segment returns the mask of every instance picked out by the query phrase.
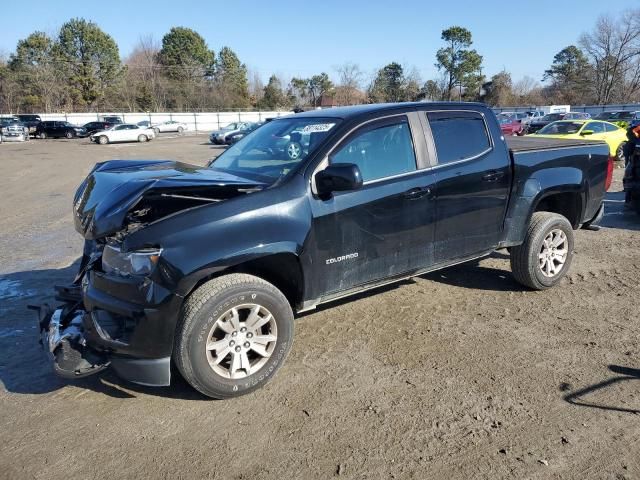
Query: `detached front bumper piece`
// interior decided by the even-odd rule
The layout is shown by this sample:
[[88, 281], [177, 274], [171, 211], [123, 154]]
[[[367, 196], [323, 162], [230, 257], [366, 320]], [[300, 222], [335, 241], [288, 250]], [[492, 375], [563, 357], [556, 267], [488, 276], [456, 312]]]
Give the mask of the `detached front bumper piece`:
[[40, 331], [40, 342], [52, 363], [55, 373], [64, 378], [73, 379], [85, 377], [105, 370], [110, 363], [106, 356], [95, 351], [88, 347], [84, 336], [83, 319], [85, 312], [81, 309], [59, 308], [53, 311], [46, 305], [33, 308], [38, 311], [38, 320]]

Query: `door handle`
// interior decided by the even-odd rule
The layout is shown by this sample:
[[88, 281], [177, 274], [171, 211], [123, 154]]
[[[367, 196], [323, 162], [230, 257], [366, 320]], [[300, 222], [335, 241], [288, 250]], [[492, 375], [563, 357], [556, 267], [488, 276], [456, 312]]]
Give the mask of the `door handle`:
[[499, 171], [495, 170], [492, 170], [487, 173], [481, 177], [483, 181], [490, 182], [494, 182], [500, 179], [504, 176], [504, 172]]
[[431, 197], [432, 193], [432, 189], [429, 185], [424, 187], [419, 187], [413, 188], [403, 193], [404, 198], [412, 200], [413, 199], [417, 199], [422, 198], [426, 196]]

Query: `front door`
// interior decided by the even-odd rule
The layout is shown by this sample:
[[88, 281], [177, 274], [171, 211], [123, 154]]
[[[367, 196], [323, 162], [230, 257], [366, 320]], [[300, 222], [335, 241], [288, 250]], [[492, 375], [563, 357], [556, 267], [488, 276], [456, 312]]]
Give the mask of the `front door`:
[[407, 115], [397, 115], [367, 123], [349, 135], [329, 156], [329, 163], [349, 163], [359, 165], [364, 183], [360, 190], [336, 193], [328, 200], [311, 198], [313, 222], [309, 244], [313, 274], [309, 286], [309, 298], [318, 298], [361, 285], [397, 275], [429, 265], [433, 262], [433, 223], [435, 210], [432, 199], [433, 176], [430, 170], [418, 169], [424, 163], [416, 155], [415, 141], [424, 141], [416, 113], [411, 126]]
[[[503, 142], [494, 145], [485, 117], [478, 112], [466, 111], [427, 112], [427, 117], [437, 156], [437, 165], [434, 169], [435, 179], [436, 226], [435, 237], [435, 262], [446, 263], [492, 250], [497, 246], [502, 237], [511, 180], [509, 152]], [[500, 138], [500, 132], [496, 129], [492, 138]]]

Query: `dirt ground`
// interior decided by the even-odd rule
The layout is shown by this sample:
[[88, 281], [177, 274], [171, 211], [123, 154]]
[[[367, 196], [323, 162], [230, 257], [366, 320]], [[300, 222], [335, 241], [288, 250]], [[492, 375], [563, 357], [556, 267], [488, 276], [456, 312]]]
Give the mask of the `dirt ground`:
[[605, 229], [577, 232], [576, 255], [571, 272], [558, 288], [543, 292], [525, 291], [510, 278], [508, 259], [501, 251], [477, 264], [454, 267], [328, 306], [298, 318], [293, 352], [272, 383], [255, 393], [229, 402], [205, 399], [178, 378], [170, 388], [153, 389], [128, 384], [109, 372], [74, 383], [58, 380], [48, 368], [36, 339], [35, 316], [25, 305], [50, 300], [53, 285], [71, 281], [83, 242], [72, 226], [71, 200], [74, 190], [96, 161], [117, 158], [168, 158], [202, 164], [220, 151], [206, 144], [206, 136], [162, 137], [148, 144], [96, 146], [85, 140], [50, 140], [0, 146], [0, 479], [153, 478], [278, 479], [303, 478], [495, 478], [640, 479], [640, 216], [623, 212], [620, 168], [606, 204]]

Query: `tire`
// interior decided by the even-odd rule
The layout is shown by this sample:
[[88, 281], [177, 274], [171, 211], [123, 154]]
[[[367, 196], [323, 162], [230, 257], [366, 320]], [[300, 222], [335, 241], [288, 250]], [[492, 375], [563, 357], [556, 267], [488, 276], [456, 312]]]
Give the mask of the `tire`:
[[148, 141], [148, 137], [146, 135], [142, 134], [138, 136], [138, 142], [142, 143]]
[[74, 135], [73, 134], [71, 131], [66, 131], [65, 134], [65, 138], [70, 139], [72, 139]]
[[153, 129], [156, 136], [158, 136], [160, 134], [160, 130], [159, 128], [155, 128]]
[[182, 134], [184, 132], [184, 128], [180, 126], [179, 128], [178, 126], [177, 132], [178, 134]]
[[[536, 290], [543, 290], [555, 286], [566, 274], [570, 267], [573, 256], [574, 240], [574, 235], [572, 226], [564, 216], [549, 212], [535, 212], [532, 217], [523, 244], [511, 248], [510, 259], [512, 273], [515, 279], [521, 284]], [[554, 250], [545, 246], [545, 240], [559, 241], [563, 239], [560, 233], [564, 234], [564, 243], [557, 245], [558, 249]], [[540, 258], [544, 254], [549, 254], [548, 258]], [[564, 256], [563, 262], [559, 259]]]
[[296, 142], [292, 141], [287, 144], [286, 148], [286, 152], [289, 159], [294, 160], [300, 158], [302, 155], [303, 150], [302, 149], [302, 145], [298, 142]]
[[625, 148], [626, 142], [622, 142], [618, 147], [616, 150], [616, 159], [619, 161], [624, 163], [626, 158], [625, 152]]
[[[190, 295], [184, 304], [176, 332], [176, 342], [174, 352], [174, 361], [185, 380], [197, 390], [207, 396], [219, 399], [231, 398], [247, 394], [263, 386], [270, 381], [284, 362], [292, 346], [294, 327], [291, 307], [285, 296], [273, 285], [257, 277], [245, 274], [229, 274], [206, 282]], [[271, 319], [253, 332], [249, 324], [252, 316], [257, 319]], [[276, 337], [266, 343], [254, 341], [259, 336], [263, 339]], [[249, 361], [249, 371], [241, 366]], [[239, 359], [234, 372], [234, 358]], [[205, 347], [217, 344], [219, 349]]]
[[40, 139], [46, 139], [47, 136], [45, 132], [42, 132], [38, 135]]
[[98, 143], [101, 145], [105, 145], [109, 143], [109, 140], [107, 136], [103, 135], [102, 135], [98, 137]]

